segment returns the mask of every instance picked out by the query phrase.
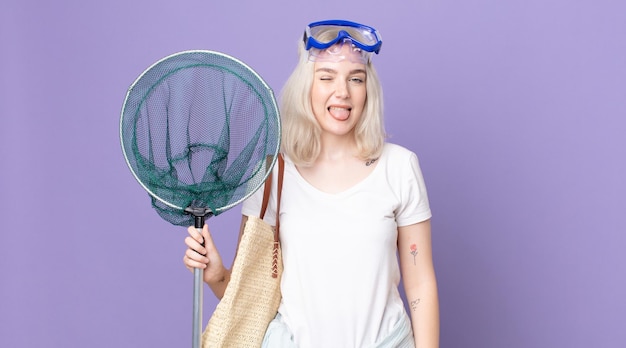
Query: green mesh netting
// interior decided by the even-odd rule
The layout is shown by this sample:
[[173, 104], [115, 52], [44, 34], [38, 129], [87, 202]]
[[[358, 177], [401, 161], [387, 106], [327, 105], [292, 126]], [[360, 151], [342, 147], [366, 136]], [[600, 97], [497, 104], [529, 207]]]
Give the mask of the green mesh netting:
[[145, 71], [129, 88], [124, 104], [120, 126], [120, 137], [125, 158], [135, 177], [151, 196], [153, 206], [161, 217], [173, 224], [186, 226], [194, 224], [194, 212], [207, 212], [211, 215], [218, 215], [247, 198], [262, 185], [274, 162], [266, 165], [267, 156], [275, 157], [279, 150], [280, 136], [280, 121], [273, 92], [255, 72], [239, 60], [221, 53], [209, 51], [186, 51], [164, 58]]

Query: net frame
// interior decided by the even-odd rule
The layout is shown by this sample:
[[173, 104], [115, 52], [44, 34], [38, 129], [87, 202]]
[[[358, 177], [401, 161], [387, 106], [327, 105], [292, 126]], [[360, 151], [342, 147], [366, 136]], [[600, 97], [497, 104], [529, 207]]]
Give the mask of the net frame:
[[[216, 215], [233, 207], [247, 199], [262, 186], [265, 180], [269, 176], [271, 169], [276, 163], [276, 158], [280, 148], [280, 141], [282, 130], [281, 124], [279, 118], [278, 106], [272, 89], [258, 73], [242, 61], [236, 58], [221, 52], [206, 50], [188, 50], [175, 53], [162, 58], [151, 65], [140, 74], [130, 86], [127, 91], [122, 108], [120, 123], [120, 136], [121, 144], [125, 160], [133, 175], [136, 180], [150, 196], [168, 207], [191, 214], [200, 214], [201, 209], [192, 209], [177, 205], [160, 196], [145, 183], [135, 170], [127, 153], [124, 131], [125, 115], [131, 99], [139, 97], [133, 94], [138, 85], [144, 81], [154, 79], [150, 75], [155, 73], [158, 67], [182, 55], [201, 54], [217, 57], [224, 59], [236, 65], [251, 75], [256, 81], [260, 85], [264, 88], [267, 94], [264, 98], [259, 95], [259, 98], [271, 103], [272, 112], [278, 119], [276, 122], [276, 128], [277, 138], [276, 149], [272, 154], [271, 162], [266, 167], [266, 171], [253, 189], [249, 189], [247, 193], [238, 199], [227, 204], [217, 207], [212, 211], [208, 208], [203, 210], [205, 215]], [[139, 99], [147, 99], [146, 95], [151, 93], [151, 89], [143, 95]], [[135, 109], [135, 113], [138, 113], [141, 107], [140, 102]], [[229, 70], [221, 66], [213, 66], [217, 69]], [[245, 83], [251, 84], [246, 79], [240, 78]], [[166, 74], [157, 80], [167, 77]], [[234, 76], [239, 74], [231, 72]]]

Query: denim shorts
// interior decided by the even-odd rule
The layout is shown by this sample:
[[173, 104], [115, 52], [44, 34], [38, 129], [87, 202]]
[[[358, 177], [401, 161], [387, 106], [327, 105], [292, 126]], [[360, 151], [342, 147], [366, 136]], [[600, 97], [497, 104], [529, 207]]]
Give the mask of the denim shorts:
[[283, 321], [279, 312], [276, 316], [269, 324], [267, 329], [262, 343], [261, 348], [298, 348], [293, 339], [293, 335], [287, 326]]
[[[293, 335], [282, 319], [282, 316], [278, 313], [268, 326], [262, 344], [261, 348], [297, 348]], [[414, 341], [410, 320], [406, 314], [396, 325], [391, 333], [380, 341], [374, 344], [371, 348], [415, 348]]]

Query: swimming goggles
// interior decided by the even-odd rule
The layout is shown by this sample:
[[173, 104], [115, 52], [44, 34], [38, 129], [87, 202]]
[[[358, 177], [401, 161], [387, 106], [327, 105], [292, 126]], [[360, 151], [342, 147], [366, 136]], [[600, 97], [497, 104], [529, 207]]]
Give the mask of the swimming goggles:
[[305, 30], [303, 39], [306, 51], [309, 51], [310, 59], [316, 60], [325, 56], [345, 59], [346, 57], [335, 55], [340, 51], [344, 44], [350, 44], [353, 50], [364, 62], [368, 61], [372, 53], [378, 54], [382, 45], [381, 37], [377, 30], [371, 27], [350, 21], [340, 20], [329, 20], [314, 22], [308, 25]]

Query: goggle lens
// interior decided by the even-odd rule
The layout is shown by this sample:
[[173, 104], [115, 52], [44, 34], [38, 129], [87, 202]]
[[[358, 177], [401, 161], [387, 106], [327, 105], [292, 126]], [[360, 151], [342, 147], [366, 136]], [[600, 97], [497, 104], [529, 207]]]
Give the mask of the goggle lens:
[[[313, 47], [309, 49], [309, 60], [314, 61], [338, 62], [344, 60], [348, 60], [357, 63], [367, 64], [371, 57], [372, 53], [363, 50], [355, 46], [350, 38], [346, 38], [325, 49], [319, 49]], [[347, 46], [347, 49], [343, 49]]]

